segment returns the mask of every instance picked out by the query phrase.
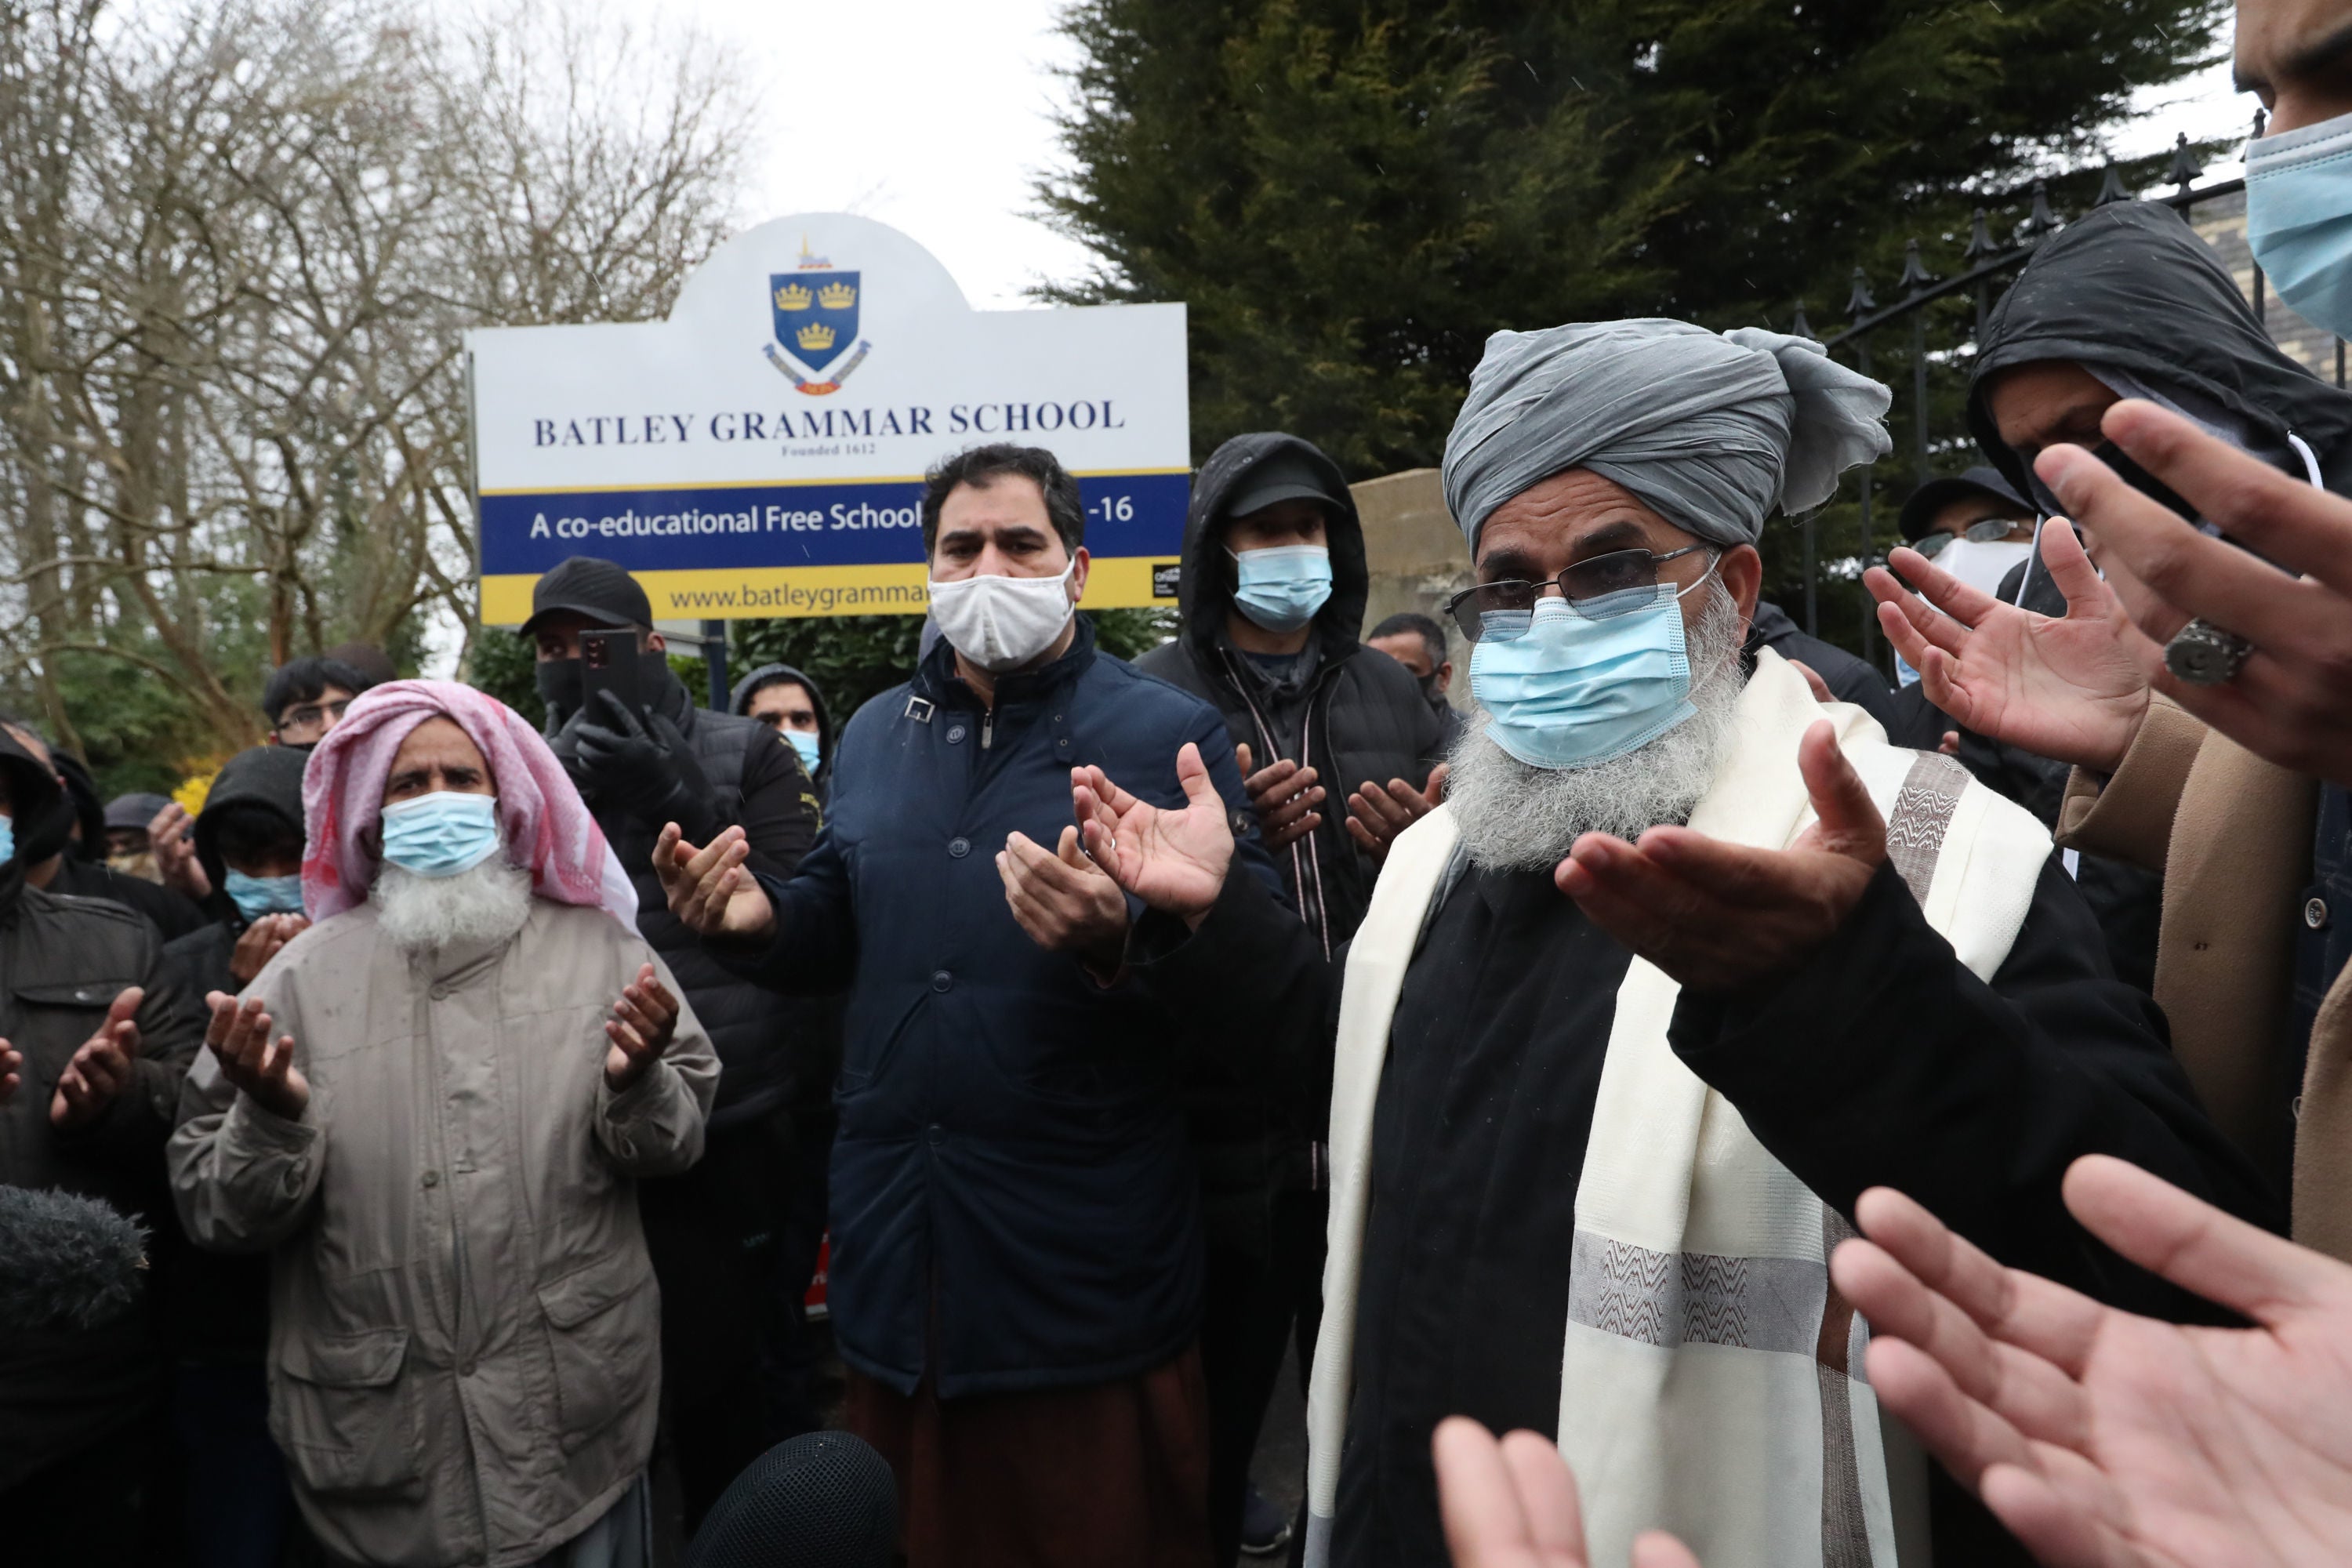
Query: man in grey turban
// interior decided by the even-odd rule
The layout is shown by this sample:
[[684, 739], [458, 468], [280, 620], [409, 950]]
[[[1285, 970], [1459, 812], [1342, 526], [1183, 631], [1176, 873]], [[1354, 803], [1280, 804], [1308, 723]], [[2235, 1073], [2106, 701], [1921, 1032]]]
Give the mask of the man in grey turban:
[[2203, 1118], [2144, 1000], [2109, 976], [2096, 929], [2036, 821], [1939, 756], [1897, 751], [1857, 708], [1824, 704], [1777, 654], [1740, 655], [1762, 572], [1754, 542], [1769, 514], [1826, 500], [1842, 468], [1885, 451], [1886, 392], [1798, 339], [1643, 320], [1495, 336], [1446, 448], [1445, 491], [1472, 543], [1479, 581], [1452, 608], [1472, 647], [1475, 725], [1455, 749], [1449, 799], [1395, 839], [1357, 936], [1329, 961], [1252, 877], [1230, 876], [1232, 830], [1197, 758], [1179, 758], [1189, 807], [1159, 811], [1088, 769], [1073, 790], [1090, 865], [1156, 912], [1134, 925], [1122, 982], [1151, 988], [1196, 1047], [1273, 1084], [1331, 1148], [1330, 1252], [1310, 1408], [1307, 1563], [1387, 1568], [1444, 1560], [1429, 1441], [1446, 1414], [1555, 1436], [1581, 1479], [1594, 1562], [1623, 1562], [1637, 1531], [1669, 1528], [1710, 1564], [1892, 1564], [1934, 1530], [1947, 1561], [2025, 1562], [1924, 1508], [1922, 1478], [1891, 1458], [1859, 1357], [1868, 1333], [1830, 1288], [1823, 1261], [1866, 1185], [1906, 1190], [1993, 1256], [2112, 1301], [2162, 1312], [2174, 1300], [2066, 1219], [2058, 1184], [2076, 1155], [2114, 1152], [2258, 1220], [2274, 1217], [2260, 1181]]

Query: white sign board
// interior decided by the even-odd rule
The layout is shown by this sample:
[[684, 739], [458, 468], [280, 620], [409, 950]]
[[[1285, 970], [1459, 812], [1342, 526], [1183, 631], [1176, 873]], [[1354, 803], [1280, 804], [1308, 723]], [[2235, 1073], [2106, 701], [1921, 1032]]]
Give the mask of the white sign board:
[[469, 333], [484, 621], [519, 625], [538, 575], [572, 554], [616, 560], [645, 584], [659, 620], [923, 611], [928, 598], [918, 502], [922, 472], [943, 455], [1003, 439], [1051, 448], [1081, 482], [1093, 567], [1085, 603], [1093, 607], [1172, 603], [1190, 478], [1184, 310], [1181, 303], [975, 312], [940, 263], [901, 232], [865, 218], [828, 213], [777, 219], [727, 242], [687, 281], [668, 319], [658, 322], [477, 330]]

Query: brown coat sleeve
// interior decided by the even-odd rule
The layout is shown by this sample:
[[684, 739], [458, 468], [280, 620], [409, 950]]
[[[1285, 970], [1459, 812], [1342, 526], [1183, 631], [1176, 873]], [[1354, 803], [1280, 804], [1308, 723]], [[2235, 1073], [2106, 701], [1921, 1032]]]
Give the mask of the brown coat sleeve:
[[2190, 769], [2209, 732], [2204, 724], [2162, 695], [2155, 695], [2140, 730], [2116, 772], [2107, 778], [2079, 767], [2073, 771], [2061, 804], [2056, 840], [2061, 847], [2123, 859], [2159, 872], [2165, 868], [2176, 811]]

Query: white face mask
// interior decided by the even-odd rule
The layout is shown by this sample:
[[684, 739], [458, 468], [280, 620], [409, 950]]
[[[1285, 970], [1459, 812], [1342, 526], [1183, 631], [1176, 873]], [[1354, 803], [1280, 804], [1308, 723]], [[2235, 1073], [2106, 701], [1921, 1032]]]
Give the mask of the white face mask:
[[1061, 575], [1050, 578], [978, 575], [950, 582], [930, 581], [930, 610], [941, 634], [958, 652], [976, 665], [996, 674], [1027, 664], [1052, 646], [1070, 620], [1074, 606], [1066, 587], [1075, 570], [1075, 559]]
[[1960, 539], [1937, 552], [1931, 560], [1937, 567], [1989, 595], [1998, 595], [2000, 584], [2010, 570], [2031, 556], [2033, 548], [2031, 542], [2000, 541], [1988, 542]]

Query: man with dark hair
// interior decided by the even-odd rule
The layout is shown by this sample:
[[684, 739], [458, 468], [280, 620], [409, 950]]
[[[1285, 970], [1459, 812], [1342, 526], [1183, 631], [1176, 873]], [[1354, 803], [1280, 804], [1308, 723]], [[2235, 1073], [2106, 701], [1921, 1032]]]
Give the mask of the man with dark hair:
[[[1238, 436], [1214, 451], [1195, 479], [1187, 519], [1176, 639], [1143, 656], [1138, 667], [1217, 707], [1292, 904], [1326, 952], [1347, 941], [1362, 917], [1387, 840], [1437, 795], [1429, 783], [1443, 731], [1421, 682], [1392, 658], [1369, 654], [1359, 639], [1370, 585], [1361, 526], [1340, 469], [1310, 442], [1283, 433]], [[1202, 1346], [1213, 1425], [1212, 1518], [1221, 1565], [1242, 1545], [1271, 1551], [1287, 1532], [1280, 1511], [1252, 1501], [1246, 1481], [1258, 1428], [1296, 1321], [1300, 1366], [1309, 1364], [1318, 1313], [1327, 1164], [1321, 1149], [1228, 1069], [1203, 1060], [1192, 1068], [1186, 1097], [1208, 1218], [1207, 1290]], [[1351, 794], [1346, 812], [1326, 809], [1326, 782]]]
[[316, 744], [339, 722], [352, 699], [376, 683], [350, 666], [330, 658], [311, 657], [293, 659], [273, 671], [265, 686], [260, 707], [270, 726], [272, 743], [305, 747]]
[[1374, 627], [1365, 639], [1366, 645], [1385, 653], [1402, 664], [1422, 682], [1424, 694], [1439, 717], [1441, 728], [1439, 752], [1449, 751], [1464, 728], [1463, 719], [1447, 700], [1454, 667], [1444, 630], [1432, 616], [1411, 611], [1393, 614]]
[[[50, 759], [14, 729], [0, 729], [0, 1184], [96, 1197], [152, 1227], [170, 1207], [161, 1185], [161, 1156], [201, 1024], [174, 982], [151, 923], [115, 902], [59, 895], [28, 878], [24, 836], [55, 817], [65, 797]], [[95, 1325], [14, 1321], [0, 1341], [0, 1508], [6, 1510], [10, 1563], [133, 1566], [155, 1561], [170, 1530], [153, 1502], [163, 1468], [161, 1416], [165, 1382], [155, 1304], [143, 1278], [135, 1308]]]
[[[547, 702], [547, 738], [636, 887], [638, 931], [674, 971], [724, 1064], [701, 1162], [691, 1171], [643, 1182], [639, 1198], [663, 1299], [664, 1402], [676, 1447], [689, 1529], [747, 1464], [791, 1432], [797, 1403], [786, 1367], [793, 1331], [782, 1242], [793, 1205], [795, 1077], [835, 1024], [822, 1003], [789, 1007], [714, 963], [665, 907], [651, 861], [656, 834], [672, 820], [705, 837], [732, 825], [744, 830], [760, 869], [788, 876], [814, 839], [820, 819], [815, 795], [795, 753], [752, 720], [701, 710], [672, 671], [644, 588], [620, 565], [596, 557], [573, 556], [545, 574], [534, 587], [532, 614], [519, 634], [536, 647], [539, 690]], [[634, 712], [611, 691], [586, 704], [581, 637], [597, 629], [634, 631], [645, 704]]]
[[105, 859], [116, 871], [152, 882], [161, 882], [151, 847], [150, 831], [153, 818], [170, 804], [167, 796], [147, 792], [138, 792], [118, 795], [105, 805]]
[[[698, 848], [669, 827], [656, 856], [672, 909], [736, 969], [789, 994], [851, 987], [833, 1165], [830, 1297], [836, 1342], [849, 1372], [848, 1425], [892, 1463], [912, 1568], [1009, 1554], [1030, 1565], [1204, 1563], [1208, 1443], [1198, 1349], [1202, 1268], [1198, 1194], [1179, 1106], [1177, 1047], [1165, 1015], [1124, 976], [1130, 903], [1120, 896], [1087, 900], [1067, 802], [1073, 768], [1123, 760], [1160, 803], [1203, 796], [1251, 823], [1224, 727], [1213, 709], [1097, 650], [1090, 621], [1073, 613], [1089, 571], [1076, 486], [1049, 452], [999, 444], [957, 455], [928, 475], [922, 505], [933, 613], [943, 634], [908, 682], [872, 699], [844, 729], [835, 759], [835, 809], [795, 878], [756, 874], [739, 827]], [[1019, 924], [1023, 910], [1066, 935], [1078, 962], [1040, 950]], [[1244, 833], [1240, 861], [1270, 897], [1276, 881], [1254, 833]]]

